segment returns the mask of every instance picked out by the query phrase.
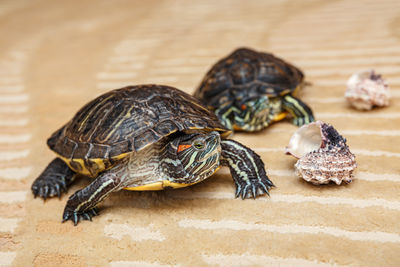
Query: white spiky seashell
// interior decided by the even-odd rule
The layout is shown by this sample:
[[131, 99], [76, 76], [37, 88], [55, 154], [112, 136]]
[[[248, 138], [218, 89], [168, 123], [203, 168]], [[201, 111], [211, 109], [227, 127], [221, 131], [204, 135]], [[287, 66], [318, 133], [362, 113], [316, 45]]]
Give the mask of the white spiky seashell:
[[357, 166], [354, 154], [351, 153], [346, 143], [346, 139], [339, 134], [333, 126], [321, 121], [317, 121], [305, 125], [299, 128], [292, 136], [286, 149], [286, 153], [290, 154], [299, 159], [295, 165], [295, 171], [297, 175], [307, 181], [317, 185], [322, 184], [326, 184], [332, 181], [339, 185], [343, 182], [350, 183], [353, 178], [353, 171]]
[[374, 70], [366, 70], [354, 74], [350, 77], [347, 83], [347, 88], [345, 94], [346, 99], [351, 105], [357, 109], [364, 110], [371, 110], [375, 106], [381, 107], [389, 105], [390, 93], [390, 89], [386, 81], [380, 75], [376, 74]]

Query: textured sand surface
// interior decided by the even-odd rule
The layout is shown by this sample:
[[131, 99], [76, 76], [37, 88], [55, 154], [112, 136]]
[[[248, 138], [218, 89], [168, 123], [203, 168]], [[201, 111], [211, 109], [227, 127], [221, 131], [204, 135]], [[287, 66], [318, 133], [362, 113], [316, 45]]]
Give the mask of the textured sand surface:
[[[400, 2], [395, 0], [376, 1], [372, 0], [238, 1], [99, 1], [1, 0], [0, 8], [0, 266], [332, 266], [400, 266]], [[293, 167], [295, 159], [284, 155], [284, 149], [296, 128], [286, 120], [256, 134], [235, 134], [234, 138], [255, 149], [263, 157], [269, 176], [277, 187], [271, 191], [271, 196], [245, 201], [234, 199], [234, 185], [227, 169], [223, 168], [209, 180], [189, 188], [156, 193], [120, 192], [114, 194], [100, 205], [101, 214], [91, 222], [84, 221], [75, 228], [71, 222], [60, 224], [61, 216], [68, 196], [89, 183], [89, 179], [79, 179], [61, 199], [34, 200], [29, 188], [32, 182], [54, 156], [45, 145], [46, 137], [71, 118], [81, 106], [103, 92], [130, 84], [158, 83], [171, 85], [191, 93], [214, 62], [240, 46], [246, 46], [275, 53], [303, 69], [312, 85], [305, 88], [302, 97], [313, 108], [316, 118], [331, 123], [346, 137], [359, 165], [354, 183], [344, 186], [312, 186], [294, 176]], [[382, 74], [392, 87], [393, 98], [389, 107], [364, 113], [349, 108], [344, 99], [345, 84], [351, 73], [372, 67]]]

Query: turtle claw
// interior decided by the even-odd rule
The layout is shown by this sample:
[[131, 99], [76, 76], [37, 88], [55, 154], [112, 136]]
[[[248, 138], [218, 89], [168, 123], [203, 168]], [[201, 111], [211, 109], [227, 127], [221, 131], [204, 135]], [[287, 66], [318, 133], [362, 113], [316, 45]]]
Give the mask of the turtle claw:
[[50, 197], [57, 196], [60, 198], [62, 193], [65, 193], [67, 190], [66, 186], [62, 186], [62, 182], [66, 183], [64, 182], [66, 181], [62, 181], [60, 177], [57, 177], [53, 179], [46, 177], [46, 179], [37, 179], [33, 184], [31, 188], [32, 191], [35, 198], [39, 196], [45, 200]]
[[270, 182], [267, 186], [262, 183], [260, 183], [260, 190], [269, 196], [270, 196], [269, 191], [269, 190], [271, 187], [275, 187], [275, 186], [270, 180], [271, 184]]
[[57, 196], [60, 198], [62, 194], [67, 191], [67, 185], [73, 181], [75, 173], [60, 159], [56, 158], [51, 162], [41, 174], [33, 183], [31, 187], [32, 192], [35, 198], [38, 196], [42, 197], [45, 200], [50, 197]]
[[55, 190], [58, 197], [59, 198], [61, 198], [61, 192], [62, 194], [60, 187], [60, 185], [58, 184], [55, 185]]
[[249, 186], [251, 185], [246, 185], [241, 193], [241, 197], [243, 201], [245, 198], [247, 198], [247, 197], [249, 190]]
[[240, 195], [241, 191], [238, 185], [239, 184], [236, 184], [235, 197], [236, 198], [238, 198]]
[[98, 215], [98, 211], [97, 208], [93, 208], [82, 212], [78, 212], [67, 209], [64, 210], [62, 222], [63, 223], [69, 220], [71, 220], [74, 224], [75, 227], [81, 220], [87, 220], [92, 221], [92, 217], [93, 217]]
[[92, 217], [88, 214], [86, 213], [81, 216], [86, 220], [92, 221]]
[[252, 192], [253, 199], [256, 199], [257, 194], [256, 190], [257, 191], [255, 186], [252, 186], [251, 190], [252, 189], [251, 193]]
[[269, 196], [269, 190], [271, 187], [275, 187], [273, 183], [269, 180], [265, 183], [257, 181], [252, 181], [252, 183], [247, 184], [243, 186], [239, 185], [236, 187], [236, 191], [235, 196], [236, 198], [240, 196], [244, 201], [244, 199], [252, 197], [254, 199], [258, 198], [256, 197], [258, 196], [266, 194]]

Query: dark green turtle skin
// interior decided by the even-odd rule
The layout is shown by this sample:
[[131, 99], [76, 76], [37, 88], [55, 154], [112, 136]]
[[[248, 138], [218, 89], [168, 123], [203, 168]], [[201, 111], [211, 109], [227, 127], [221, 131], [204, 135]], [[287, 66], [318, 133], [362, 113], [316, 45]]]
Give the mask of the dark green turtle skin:
[[45, 169], [33, 183], [31, 188], [34, 195], [44, 198], [59, 196], [67, 190], [77, 174], [84, 175], [95, 178], [91, 184], [71, 195], [64, 210], [63, 221], [72, 220], [75, 225], [81, 220], [90, 220], [99, 213], [95, 206], [111, 193], [123, 189], [139, 191], [152, 190], [161, 190], [168, 187], [177, 188], [193, 185], [209, 177], [222, 166], [228, 166], [236, 186], [236, 197], [248, 198], [266, 194], [273, 185], [266, 174], [263, 161], [254, 151], [235, 141], [226, 138], [231, 132], [221, 124], [215, 114], [202, 105], [196, 98], [175, 88], [161, 85], [137, 85], [114, 90], [99, 96], [81, 108], [71, 120], [52, 135], [47, 141], [48, 147], [58, 155]]
[[210, 109], [214, 111], [221, 122], [227, 129], [246, 131], [258, 131], [268, 126], [273, 122], [283, 119], [287, 113], [292, 114], [294, 125], [301, 126], [315, 120], [311, 108], [295, 96], [304, 82], [304, 75], [301, 70], [272, 54], [259, 52], [246, 48], [240, 48], [216, 63], [208, 72], [193, 95], [199, 99]]

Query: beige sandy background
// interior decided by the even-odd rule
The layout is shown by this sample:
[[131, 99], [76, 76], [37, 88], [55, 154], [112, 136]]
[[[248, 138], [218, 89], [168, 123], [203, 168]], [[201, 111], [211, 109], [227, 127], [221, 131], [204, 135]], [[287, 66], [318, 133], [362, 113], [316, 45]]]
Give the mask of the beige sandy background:
[[[0, 266], [306, 266], [400, 266], [400, 4], [398, 0], [328, 1], [316, 0], [294, 1], [273, 0], [269, 1], [100, 1], [0, 0]], [[292, 174], [295, 160], [282, 152], [295, 128], [288, 121], [277, 124], [257, 134], [235, 134], [234, 138], [255, 149], [265, 161], [268, 174], [277, 187], [271, 191], [271, 196], [245, 201], [234, 199], [234, 185], [226, 168], [201, 184], [185, 189], [157, 193], [117, 192], [101, 204], [101, 216], [95, 217], [93, 222], [84, 221], [75, 228], [71, 222], [61, 224], [61, 215], [68, 196], [91, 181], [83, 177], [60, 199], [41, 200], [33, 198], [29, 188], [32, 182], [54, 156], [46, 147], [45, 140], [51, 133], [72, 117], [79, 107], [103, 92], [129, 84], [156, 83], [172, 85], [191, 93], [214, 62], [241, 45], [275, 53], [302, 68], [311, 84], [303, 92], [303, 99], [312, 106], [317, 118], [332, 123], [346, 138], [359, 163], [354, 183], [344, 186], [331, 185], [318, 187], [307, 184]], [[365, 113], [349, 109], [343, 98], [346, 80], [353, 72], [373, 67], [385, 76], [393, 89], [392, 106]]]

